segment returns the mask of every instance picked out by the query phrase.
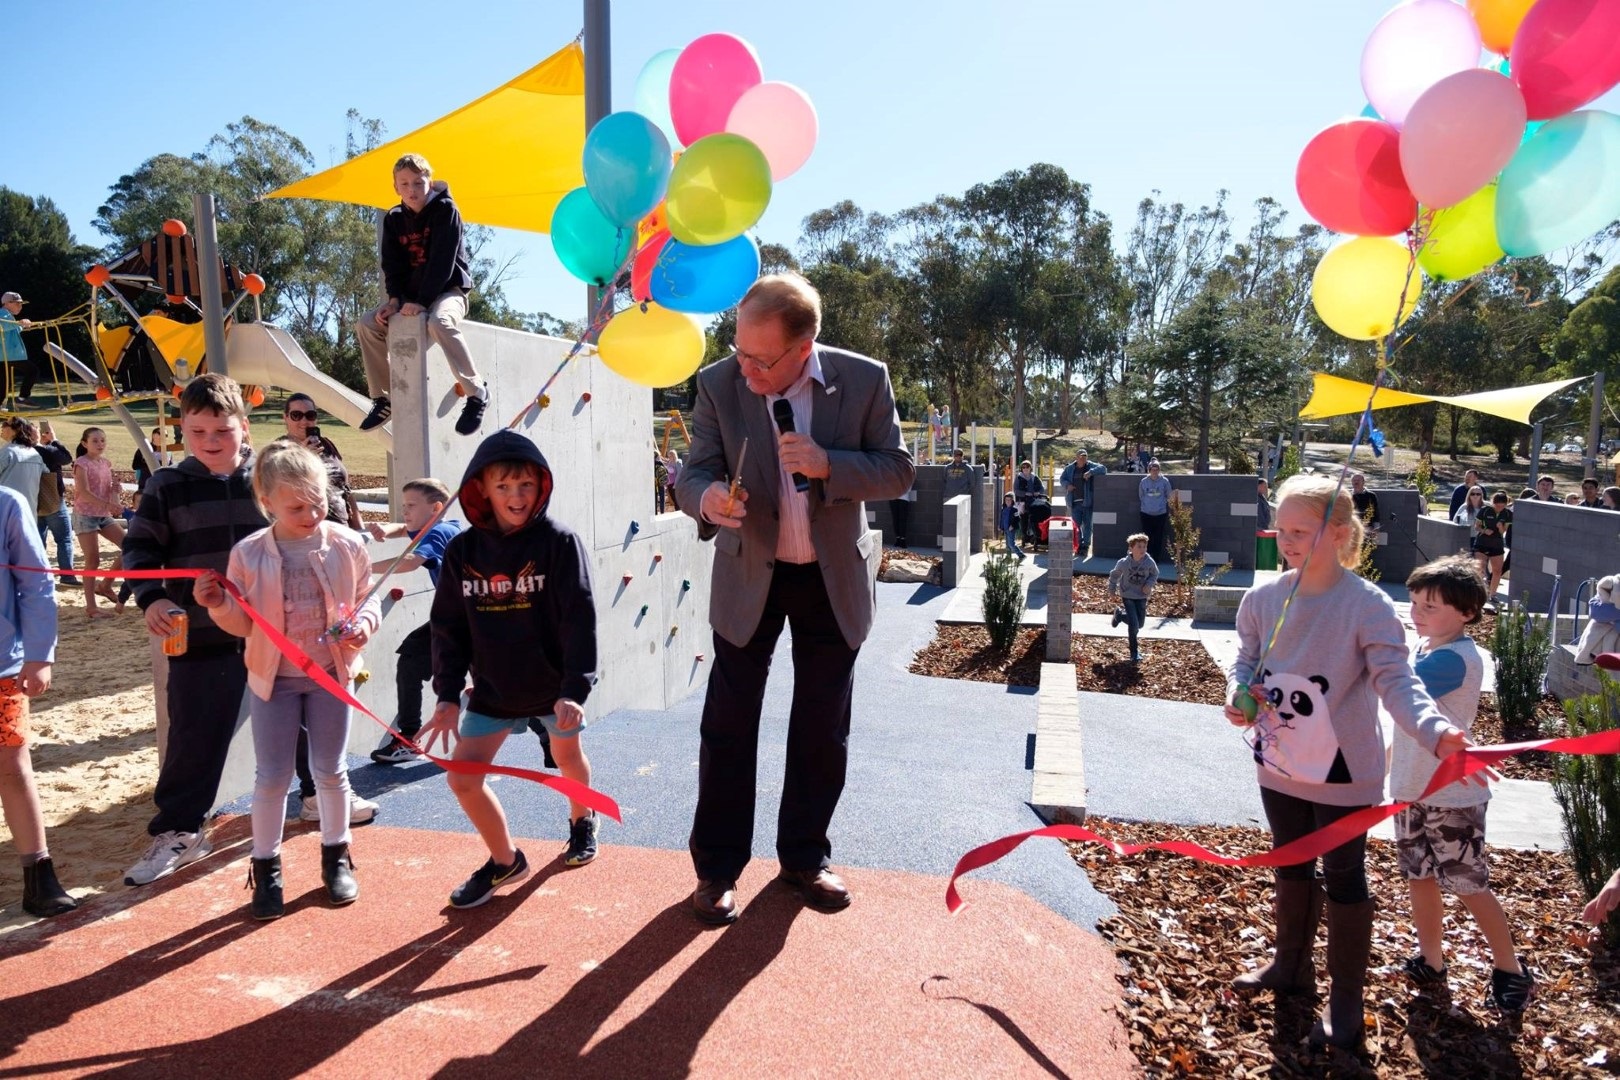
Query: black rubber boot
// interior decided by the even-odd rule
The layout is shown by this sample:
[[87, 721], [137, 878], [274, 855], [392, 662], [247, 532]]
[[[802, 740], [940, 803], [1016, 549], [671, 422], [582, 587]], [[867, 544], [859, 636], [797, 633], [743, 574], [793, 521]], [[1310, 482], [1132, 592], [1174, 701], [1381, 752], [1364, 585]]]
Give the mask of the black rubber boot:
[[347, 843], [322, 846], [322, 876], [331, 904], [339, 906], [351, 903], [358, 897], [358, 883], [353, 873], [354, 865]]
[[23, 867], [24, 890], [23, 909], [29, 914], [45, 918], [53, 917], [74, 910], [77, 906], [76, 902], [58, 882], [52, 860], [47, 857], [37, 861], [32, 865]]
[[1328, 931], [1327, 961], [1331, 982], [1328, 1006], [1320, 1016], [1311, 1034], [1311, 1040], [1353, 1050], [1361, 1044], [1364, 1021], [1364, 990], [1369, 960], [1375, 902], [1371, 899], [1352, 904], [1340, 904], [1329, 899], [1326, 904]]
[[249, 883], [253, 890], [251, 908], [254, 918], [260, 920], [270, 920], [282, 917], [284, 912], [283, 884], [281, 858], [277, 855], [267, 858], [252, 858], [250, 862]]
[[1320, 881], [1276, 878], [1274, 908], [1277, 933], [1274, 958], [1270, 964], [1232, 980], [1232, 988], [1239, 992], [1255, 992], [1266, 988], [1281, 993], [1310, 993], [1316, 988], [1313, 956], [1315, 935], [1322, 916], [1324, 898]]

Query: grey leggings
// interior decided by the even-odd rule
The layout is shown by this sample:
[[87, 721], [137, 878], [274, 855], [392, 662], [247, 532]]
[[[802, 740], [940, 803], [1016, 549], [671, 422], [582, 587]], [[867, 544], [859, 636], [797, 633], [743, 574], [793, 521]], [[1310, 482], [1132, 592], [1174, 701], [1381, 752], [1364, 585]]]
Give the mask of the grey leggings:
[[252, 806], [252, 856], [261, 859], [279, 854], [285, 816], [286, 799], [294, 771], [294, 758], [301, 725], [307, 730], [311, 771], [315, 781], [323, 845], [346, 843], [350, 840], [348, 800], [350, 788], [347, 772], [346, 749], [351, 709], [306, 677], [277, 677], [269, 700], [252, 696], [250, 703], [251, 726], [256, 758], [256, 775]]

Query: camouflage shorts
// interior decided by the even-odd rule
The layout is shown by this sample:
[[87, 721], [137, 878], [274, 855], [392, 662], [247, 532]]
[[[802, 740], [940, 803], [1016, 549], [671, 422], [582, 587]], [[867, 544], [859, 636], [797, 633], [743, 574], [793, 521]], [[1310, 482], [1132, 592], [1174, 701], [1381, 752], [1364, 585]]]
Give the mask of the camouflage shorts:
[[1458, 896], [1487, 892], [1489, 885], [1488, 867], [1484, 848], [1486, 803], [1462, 807], [1445, 807], [1416, 803], [1395, 816], [1395, 831], [1400, 869], [1406, 879], [1433, 878], [1445, 890]]

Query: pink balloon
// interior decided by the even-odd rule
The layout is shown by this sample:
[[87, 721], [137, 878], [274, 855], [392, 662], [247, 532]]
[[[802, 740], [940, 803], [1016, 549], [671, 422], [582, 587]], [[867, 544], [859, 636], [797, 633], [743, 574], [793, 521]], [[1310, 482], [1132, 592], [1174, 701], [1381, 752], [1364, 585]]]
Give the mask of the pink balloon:
[[819, 129], [817, 113], [808, 95], [798, 87], [784, 82], [761, 82], [744, 92], [731, 111], [725, 131], [746, 137], [760, 147], [770, 165], [773, 182], [779, 182], [799, 169], [809, 157], [816, 143]]
[[706, 136], [724, 131], [732, 109], [744, 92], [760, 83], [763, 77], [760, 61], [752, 46], [740, 38], [723, 32], [701, 36], [687, 46], [676, 60], [671, 74], [669, 94], [670, 113], [678, 138], [687, 146]]
[[1526, 15], [1510, 50], [1511, 75], [1522, 91], [1530, 120], [1547, 120], [1586, 105], [1620, 82], [1620, 0], [1538, 0]]
[[1479, 65], [1482, 45], [1478, 28], [1467, 9], [1452, 0], [1409, 0], [1388, 12], [1377, 24], [1365, 44], [1361, 60], [1361, 80], [1365, 95], [1380, 117], [1400, 129], [1414, 103], [1430, 87], [1447, 76]]
[[1412, 106], [1400, 136], [1400, 163], [1409, 188], [1420, 203], [1434, 210], [1458, 204], [1492, 180], [1510, 160], [1520, 144], [1527, 119], [1524, 98], [1511, 80], [1493, 70], [1474, 68], [1448, 76], [1426, 91]]

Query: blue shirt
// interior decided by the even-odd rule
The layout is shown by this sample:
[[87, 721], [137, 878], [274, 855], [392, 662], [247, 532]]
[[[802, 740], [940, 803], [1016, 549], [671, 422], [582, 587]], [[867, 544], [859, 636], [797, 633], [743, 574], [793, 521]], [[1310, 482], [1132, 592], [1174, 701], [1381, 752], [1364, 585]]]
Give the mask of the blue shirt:
[[[462, 522], [454, 520], [438, 522], [425, 533], [417, 543], [413, 553], [422, 560], [423, 567], [427, 570], [431, 582], [437, 587], [442, 559], [446, 547], [451, 539], [463, 530], [464, 526]], [[408, 533], [406, 534], [414, 541], [419, 534]]]
[[27, 359], [27, 353], [21, 337], [22, 330], [20, 325], [12, 314], [6, 309], [0, 308], [0, 362], [9, 363], [21, 362]]
[[[24, 661], [53, 663], [57, 637], [57, 612], [54, 576], [43, 572], [17, 572], [0, 568], [0, 648], [5, 650], [4, 662], [0, 667], [0, 678], [19, 674]], [[48, 563], [33, 511], [24, 504], [23, 496], [8, 488], [0, 488], [0, 564], [46, 567]]]

